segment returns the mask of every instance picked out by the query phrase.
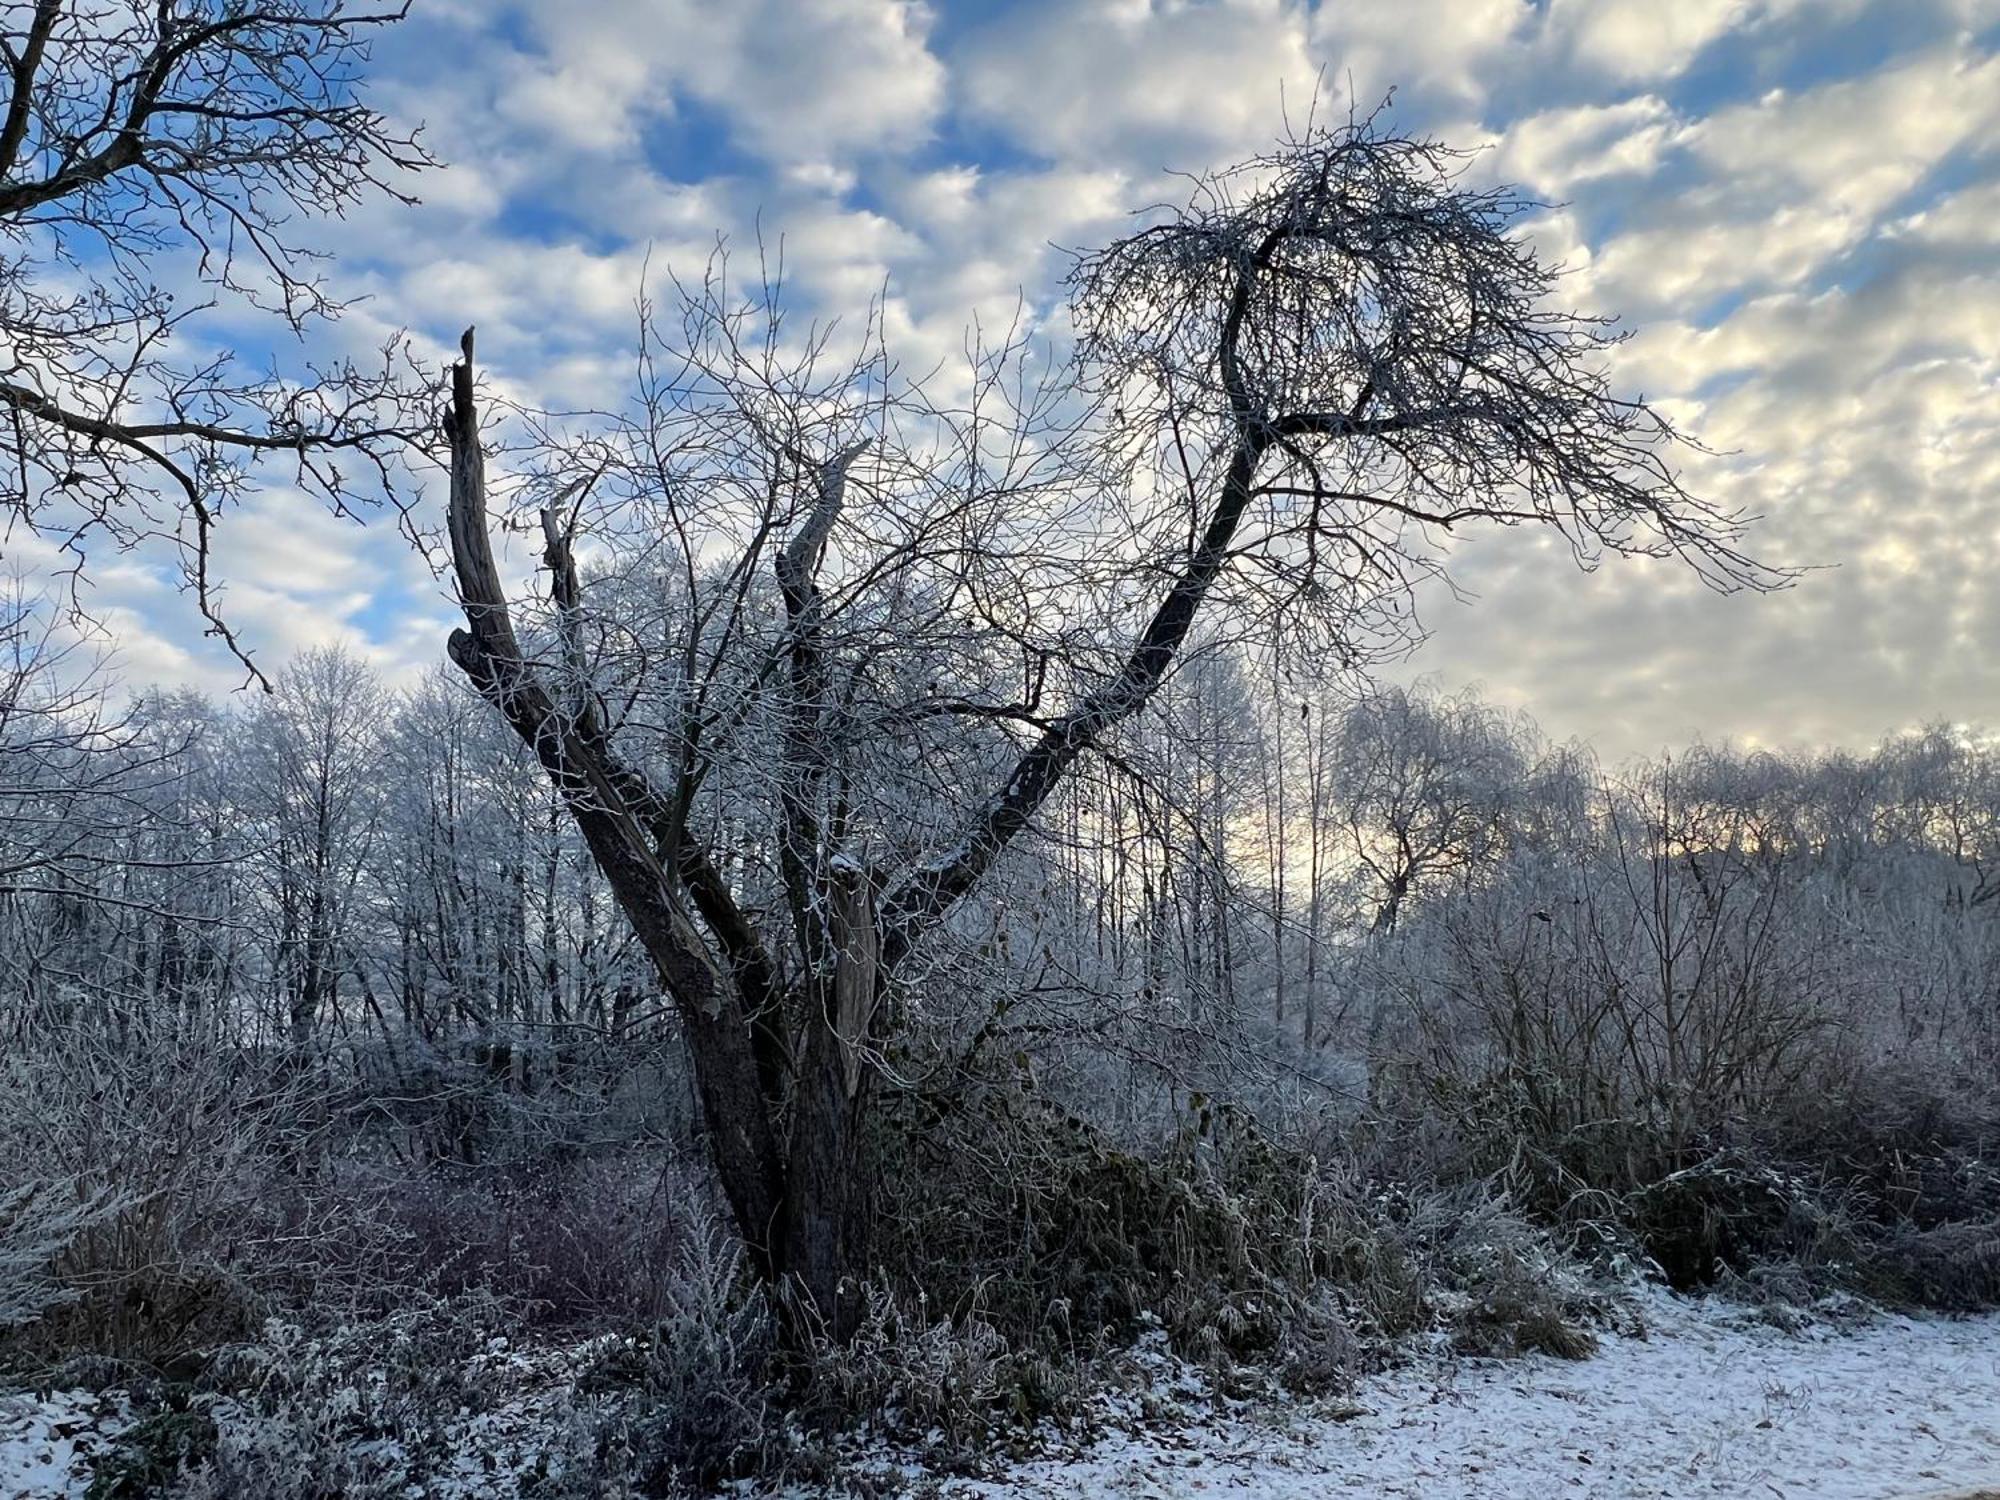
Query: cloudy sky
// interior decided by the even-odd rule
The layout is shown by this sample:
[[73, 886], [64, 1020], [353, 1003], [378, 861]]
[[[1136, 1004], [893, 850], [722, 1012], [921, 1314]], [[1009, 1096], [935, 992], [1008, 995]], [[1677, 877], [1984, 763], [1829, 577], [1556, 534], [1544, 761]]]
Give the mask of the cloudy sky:
[[[1395, 124], [1490, 149], [1478, 168], [1557, 204], [1532, 231], [1573, 267], [1572, 304], [1621, 314], [1635, 331], [1618, 373], [1721, 451], [1695, 471], [1703, 493], [1766, 514], [1759, 549], [1779, 561], [1827, 565], [1784, 596], [1719, 599], [1673, 569], [1614, 561], [1583, 578], [1563, 550], [1511, 531], [1462, 546], [1456, 572], [1472, 600], [1428, 602], [1433, 638], [1408, 669], [1530, 710], [1557, 736], [1586, 735], [1615, 756], [1705, 737], [1860, 744], [1927, 718], [2000, 721], [2000, 0], [1145, 0], [417, 0], [415, 18], [377, 48], [378, 102], [421, 120], [449, 169], [426, 181], [421, 209], [376, 208], [330, 230], [343, 286], [369, 295], [341, 336], [360, 346], [405, 326], [442, 351], [465, 323], [479, 324], [483, 360], [555, 401], [600, 401], [625, 378], [642, 262], [696, 270], [718, 234], [783, 240], [795, 307], [850, 312], [887, 285], [891, 333], [908, 354], [958, 346], [969, 320], [1047, 304], [1065, 246], [1101, 242], [1135, 209], [1176, 194], [1168, 170], [1216, 166], [1258, 149], [1313, 99], [1339, 114], [1395, 90]], [[361, 531], [273, 494], [233, 517], [221, 547], [232, 620], [271, 663], [336, 622], [348, 638], [399, 671], [437, 656], [448, 612], [442, 590], [386, 525]], [[127, 674], [233, 687], [242, 674], [190, 627], [191, 606], [138, 564], [99, 578], [99, 605], [118, 625]]]

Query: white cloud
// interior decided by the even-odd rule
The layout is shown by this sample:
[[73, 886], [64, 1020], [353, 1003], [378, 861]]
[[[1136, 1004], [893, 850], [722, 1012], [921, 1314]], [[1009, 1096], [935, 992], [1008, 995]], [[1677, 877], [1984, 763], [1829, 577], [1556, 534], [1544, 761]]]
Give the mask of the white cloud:
[[1772, 189], [1787, 194], [1809, 194], [1864, 219], [1888, 206], [1949, 152], [1964, 142], [1983, 138], [2000, 123], [2000, 58], [1975, 56], [1960, 44], [1857, 79], [1828, 84], [1802, 93], [1773, 92], [1753, 103], [1720, 110], [1691, 130], [1692, 147], [1714, 173], [1748, 194]]
[[[2000, 301], [1993, 252], [2000, 222], [2000, 65], [1967, 38], [2000, 12], [1999, 0], [1304, 0], [1029, 0], [946, 31], [944, 10], [886, 0], [437, 1], [425, 8], [425, 54], [385, 52], [398, 113], [429, 116], [452, 172], [425, 184], [421, 211], [369, 207], [348, 224], [314, 227], [340, 256], [335, 279], [376, 295], [336, 337], [360, 348], [407, 322], [435, 362], [469, 321], [505, 390], [575, 406], [611, 404], [626, 386], [641, 265], [696, 276], [722, 231], [743, 258], [782, 239], [794, 315], [847, 317], [887, 290], [881, 319], [907, 369], [951, 362], [975, 316], [990, 329], [1017, 309], [1057, 324], [1059, 246], [1102, 244], [1136, 210], [1184, 191], [1163, 169], [1216, 167], [1262, 148], [1318, 91], [1323, 118], [1403, 85], [1393, 124], [1493, 148], [1472, 170], [1573, 204], [1522, 226], [1546, 256], [1579, 269], [1562, 294], [1581, 307], [1637, 315], [1643, 332], [1616, 357], [1618, 379], [1688, 415], [1723, 455], [1689, 460], [1703, 493], [1771, 515], [1763, 543], [1783, 559], [1842, 562], [1780, 598], [1716, 601], [1671, 567], [1616, 563], [1580, 580], [1560, 543], [1516, 531], [1466, 548], [1462, 576], [1483, 598], [1470, 611], [1431, 601], [1441, 636], [1414, 666], [1530, 707], [1557, 733], [1589, 733], [1616, 753], [1710, 733], [1865, 741], [1888, 725], [2000, 703], [2000, 592]], [[358, 533], [294, 496], [274, 495], [228, 517], [220, 544], [233, 615], [271, 665], [294, 645], [345, 637], [390, 662], [434, 661], [443, 624], [439, 588], [385, 523]], [[153, 560], [135, 555], [97, 574], [98, 599], [127, 642], [127, 671], [232, 686], [240, 677]], [[1733, 48], [1724, 77], [1823, 79], [1704, 105], [1687, 72]], [[1883, 64], [1813, 51], [1828, 22], [1881, 29]]]
[[1754, 18], [1762, 8], [1755, 0], [1551, 0], [1547, 22], [1552, 33], [1565, 39], [1579, 62], [1622, 82], [1669, 78], [1679, 74], [1705, 48], [1731, 30]]
[[927, 136], [944, 92], [944, 68], [928, 50], [929, 10], [908, 0], [736, 0], [721, 6], [692, 0], [594, 0], [589, 6], [518, 5], [544, 47], [539, 55], [519, 58], [509, 103], [577, 147], [609, 149], [632, 144], [647, 114], [672, 113], [678, 96], [722, 115], [739, 145], [777, 163], [823, 162], [866, 151], [907, 149]]
[[1766, 516], [1757, 545], [1782, 562], [1835, 565], [1777, 596], [1718, 601], [1654, 566], [1610, 565], [1588, 579], [1571, 578], [1560, 554], [1507, 537], [1473, 545], [1463, 559], [1466, 579], [1482, 596], [1470, 611], [1433, 601], [1440, 636], [1420, 661], [1453, 683], [1481, 679], [1500, 696], [1529, 705], [1554, 730], [1586, 733], [1617, 749], [1650, 749], [1728, 732], [1776, 743], [1864, 743], [1893, 725], [1980, 715], [1996, 696], [1990, 642], [2000, 638], [2000, 597], [1988, 583], [2000, 560], [2000, 276], [1989, 261], [1971, 273], [1912, 234], [1889, 247], [1893, 259], [1861, 287], [1775, 293], [1749, 302], [1710, 328], [1674, 321], [1649, 329], [1619, 354], [1620, 378], [1660, 396], [1723, 381], [1701, 404], [1697, 434], [1721, 452], [1687, 458], [1696, 491]]
[[2000, 181], [1982, 183], [1948, 196], [1882, 228], [1885, 238], [1909, 238], [1925, 245], [1956, 250], [1982, 251], [2000, 246]]
[[1505, 131], [1493, 166], [1497, 176], [1550, 195], [1565, 195], [1577, 184], [1612, 176], [1650, 174], [1658, 165], [1680, 127], [1671, 109], [1660, 99], [1649, 94], [1608, 105], [1575, 107], [1542, 112], [1511, 124]]
[[1774, 91], [1751, 103], [1726, 107], [1677, 133], [1701, 176], [1654, 206], [1646, 222], [1599, 248], [1597, 284], [1612, 300], [1649, 312], [1710, 299], [1735, 290], [1799, 285], [1866, 239], [1884, 216], [1956, 149], [1987, 139], [2000, 125], [2000, 58], [1976, 55], [1956, 44], [1866, 76], [1795, 93]]
[[1319, 88], [1303, 9], [1288, 0], [1038, 0], [979, 33], [957, 61], [967, 109], [1039, 152], [1064, 161], [1105, 156], [1140, 164], [1143, 170], [1196, 169], [1268, 143], [1282, 126], [1287, 105], [1301, 123]]
[[1392, 6], [1331, 2], [1318, 6], [1313, 23], [1315, 53], [1328, 69], [1330, 79], [1344, 88], [1349, 75], [1364, 109], [1393, 88], [1433, 96], [1449, 104], [1477, 106], [1484, 97], [1492, 74], [1501, 68], [1509, 51], [1523, 46], [1535, 21], [1535, 7], [1527, 0], [1409, 0]]

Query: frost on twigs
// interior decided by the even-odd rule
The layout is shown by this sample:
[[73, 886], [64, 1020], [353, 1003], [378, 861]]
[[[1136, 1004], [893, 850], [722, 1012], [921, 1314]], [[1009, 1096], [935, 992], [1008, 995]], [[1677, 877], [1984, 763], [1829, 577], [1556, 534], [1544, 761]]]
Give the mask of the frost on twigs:
[[47, 1311], [76, 1299], [78, 1291], [62, 1282], [56, 1261], [80, 1236], [107, 1223], [134, 1201], [130, 1194], [108, 1183], [92, 1184], [76, 1180], [30, 1180], [0, 1191], [0, 1331], [30, 1323]]

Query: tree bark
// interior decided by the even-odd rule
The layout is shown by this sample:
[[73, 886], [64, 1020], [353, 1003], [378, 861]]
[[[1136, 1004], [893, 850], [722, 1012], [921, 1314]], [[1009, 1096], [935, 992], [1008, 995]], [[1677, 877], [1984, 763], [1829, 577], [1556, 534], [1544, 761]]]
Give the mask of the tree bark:
[[870, 880], [859, 866], [839, 862], [828, 880], [834, 966], [807, 1018], [793, 1096], [783, 1263], [801, 1295], [800, 1311], [821, 1321], [837, 1342], [850, 1339], [860, 1320], [873, 1204], [873, 1163], [866, 1130], [875, 1074], [864, 1057], [881, 995], [880, 937]]

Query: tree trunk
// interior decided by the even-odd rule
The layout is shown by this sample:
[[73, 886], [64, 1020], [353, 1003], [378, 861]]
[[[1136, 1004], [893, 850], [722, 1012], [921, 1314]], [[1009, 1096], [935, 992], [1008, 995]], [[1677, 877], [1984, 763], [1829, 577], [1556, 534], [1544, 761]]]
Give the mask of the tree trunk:
[[757, 1040], [731, 976], [720, 971], [689, 914], [679, 874], [666, 868], [648, 825], [648, 787], [616, 759], [589, 709], [558, 705], [529, 666], [517, 641], [487, 531], [484, 468], [473, 395], [470, 330], [464, 340], [466, 359], [453, 370], [453, 401], [445, 422], [452, 453], [449, 527], [454, 566], [468, 629], [453, 631], [448, 652], [536, 755], [566, 806], [681, 1017], [717, 1175], [756, 1269], [769, 1281], [780, 1271], [784, 1170], [764, 1086], [769, 1069], [757, 1058]]
[[794, 1089], [781, 1272], [791, 1310], [843, 1343], [854, 1333], [861, 1311], [873, 1201], [873, 1175], [866, 1126], [875, 1072], [865, 1058], [881, 994], [880, 935], [873, 906], [873, 889], [864, 871], [852, 864], [835, 864], [828, 881], [835, 954], [834, 972], [814, 997], [798, 1059]]

